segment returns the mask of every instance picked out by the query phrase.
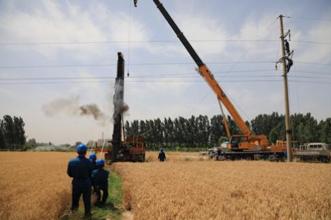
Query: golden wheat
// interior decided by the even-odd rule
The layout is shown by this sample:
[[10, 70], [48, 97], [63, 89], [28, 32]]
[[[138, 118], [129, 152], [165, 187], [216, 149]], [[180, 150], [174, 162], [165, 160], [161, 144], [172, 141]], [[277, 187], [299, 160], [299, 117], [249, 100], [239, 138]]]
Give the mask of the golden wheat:
[[[148, 152], [147, 157], [152, 162], [144, 163], [118, 163], [113, 167], [123, 176], [126, 204], [126, 208], [132, 208], [135, 219], [278, 219], [331, 219], [331, 164], [278, 163], [249, 161], [224, 162], [214, 161], [205, 161], [196, 154], [186, 153], [167, 153], [168, 161], [164, 163], [156, 162], [157, 154]], [[74, 157], [73, 153], [0, 153], [0, 219], [57, 219], [70, 202], [70, 179], [66, 175], [66, 168], [68, 159]]]
[[44, 153], [0, 152], [0, 219], [57, 219], [62, 212], [67, 208], [70, 200], [70, 179], [66, 174], [66, 167], [69, 159], [75, 155], [71, 153]]
[[[166, 152], [167, 161], [173, 161], [171, 162], [178, 161], [188, 161], [205, 160], [209, 158], [206, 156], [202, 156], [197, 153], [187, 152]], [[146, 161], [148, 162], [157, 161], [158, 159], [158, 152], [148, 151], [146, 153]]]
[[[134, 218], [139, 220], [148, 219], [331, 219], [331, 164], [283, 163], [256, 161], [194, 161], [186, 160], [187, 155], [180, 159], [171, 159], [171, 154], [167, 154], [170, 161], [162, 163], [156, 161], [147, 163], [118, 163], [113, 167], [122, 175], [124, 184], [126, 204], [126, 208], [132, 208]], [[155, 153], [149, 157], [156, 158]]]

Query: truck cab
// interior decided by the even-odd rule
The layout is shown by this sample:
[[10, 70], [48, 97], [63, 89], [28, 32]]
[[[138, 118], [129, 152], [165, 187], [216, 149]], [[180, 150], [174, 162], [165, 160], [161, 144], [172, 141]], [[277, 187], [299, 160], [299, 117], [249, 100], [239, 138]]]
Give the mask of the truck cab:
[[325, 143], [308, 143], [306, 146], [306, 150], [317, 151], [324, 151], [322, 150], [326, 151], [331, 150], [329, 145]]
[[294, 157], [303, 161], [313, 161], [330, 162], [331, 158], [331, 153], [330, 145], [329, 145], [325, 143], [319, 143], [315, 142], [317, 143], [308, 143], [303, 145], [299, 147], [299, 149], [294, 152]]

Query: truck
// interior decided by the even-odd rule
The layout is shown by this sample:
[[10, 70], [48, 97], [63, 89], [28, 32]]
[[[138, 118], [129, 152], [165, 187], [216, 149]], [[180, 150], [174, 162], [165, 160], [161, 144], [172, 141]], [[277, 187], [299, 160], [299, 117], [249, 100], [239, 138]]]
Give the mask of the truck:
[[[116, 162], [144, 162], [145, 160], [145, 148], [146, 148], [145, 144], [144, 137], [140, 136], [130, 136], [125, 139], [125, 141], [121, 141], [121, 144], [116, 156]], [[112, 160], [112, 148], [111, 146], [106, 149], [105, 156], [104, 156], [106, 161], [109, 162], [114, 162], [114, 160]]]
[[[229, 139], [229, 143], [227, 146], [227, 150], [219, 150], [218, 153], [219, 157], [223, 157], [227, 159], [248, 158], [273, 158], [282, 159], [286, 157], [286, 150], [283, 146], [273, 145], [270, 144], [266, 136], [262, 134], [258, 135], [254, 134], [251, 129], [247, 126], [245, 122], [234, 106], [231, 101], [217, 81], [212, 73], [196, 52], [190, 43], [169, 14], [163, 5], [159, 0], [153, 0], [156, 6], [171, 27], [198, 67], [197, 70], [201, 77], [205, 80], [216, 96], [217, 100], [220, 104], [223, 104], [233, 119], [242, 134], [231, 135]], [[137, 0], [134, 0], [135, 6], [137, 5]], [[226, 135], [230, 135], [228, 131]], [[225, 123], [225, 128], [227, 128]]]
[[294, 148], [293, 156], [295, 160], [306, 161], [315, 161], [326, 162], [330, 162], [331, 158], [331, 146], [325, 143], [308, 143], [303, 145], [302, 145], [298, 148]]

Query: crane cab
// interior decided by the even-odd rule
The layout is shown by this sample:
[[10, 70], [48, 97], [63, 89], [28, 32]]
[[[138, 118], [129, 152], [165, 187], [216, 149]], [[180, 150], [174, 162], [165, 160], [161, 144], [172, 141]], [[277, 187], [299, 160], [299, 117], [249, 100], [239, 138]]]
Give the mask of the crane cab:
[[227, 147], [231, 151], [250, 151], [265, 150], [268, 145], [269, 147], [269, 142], [265, 135], [254, 135], [250, 136], [240, 135], [233, 135], [231, 137]]

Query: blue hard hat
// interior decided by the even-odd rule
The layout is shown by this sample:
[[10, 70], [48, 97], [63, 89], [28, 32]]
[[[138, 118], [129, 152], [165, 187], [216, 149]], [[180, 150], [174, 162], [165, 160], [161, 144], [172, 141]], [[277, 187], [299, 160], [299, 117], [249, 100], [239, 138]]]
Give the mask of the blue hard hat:
[[84, 144], [79, 144], [76, 149], [78, 154], [85, 154], [87, 150], [87, 146]]
[[96, 160], [97, 158], [96, 154], [94, 153], [93, 153], [89, 155], [89, 159], [92, 160]]
[[96, 165], [99, 167], [103, 167], [105, 163], [104, 160], [100, 159], [96, 161]]

